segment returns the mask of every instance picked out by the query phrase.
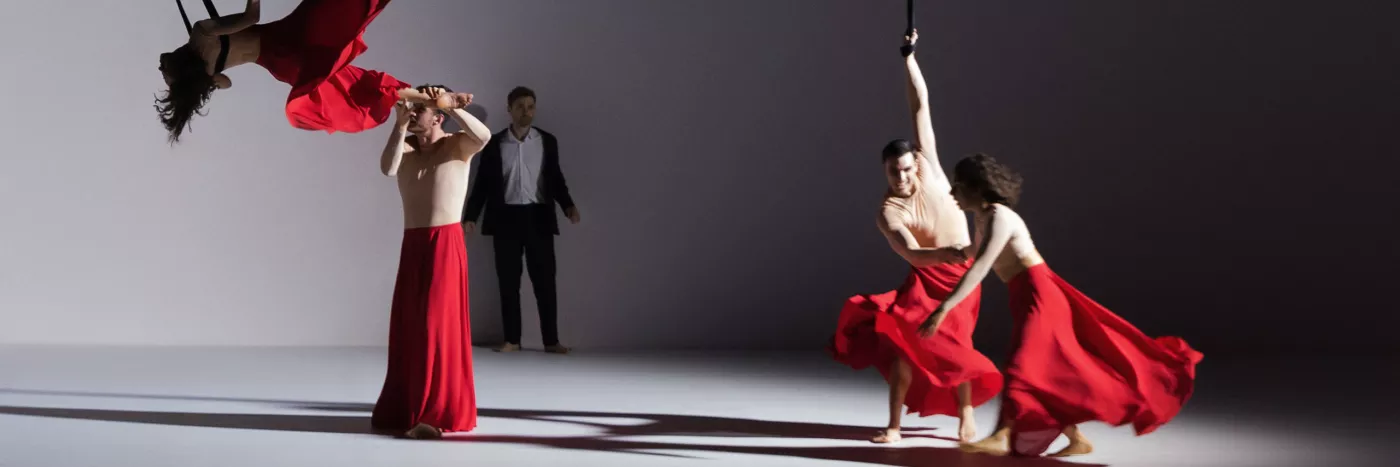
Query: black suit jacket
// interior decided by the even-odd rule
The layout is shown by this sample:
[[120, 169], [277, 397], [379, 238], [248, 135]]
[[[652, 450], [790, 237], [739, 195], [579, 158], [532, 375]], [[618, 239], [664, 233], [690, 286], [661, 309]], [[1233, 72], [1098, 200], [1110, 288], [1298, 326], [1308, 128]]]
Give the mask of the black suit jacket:
[[[464, 221], [473, 222], [479, 218], [485, 207], [485, 217], [482, 222], [481, 231], [483, 235], [493, 235], [507, 231], [523, 223], [524, 219], [514, 219], [504, 214], [505, 181], [502, 166], [501, 141], [508, 137], [509, 127], [494, 135], [479, 155], [481, 161], [471, 183], [472, 187], [465, 206]], [[559, 234], [557, 218], [551, 205], [557, 202], [562, 212], [574, 207], [558, 158], [558, 143], [554, 135], [535, 126], [543, 141], [544, 150], [540, 191], [542, 208], [532, 211], [528, 224], [533, 226], [538, 233]]]

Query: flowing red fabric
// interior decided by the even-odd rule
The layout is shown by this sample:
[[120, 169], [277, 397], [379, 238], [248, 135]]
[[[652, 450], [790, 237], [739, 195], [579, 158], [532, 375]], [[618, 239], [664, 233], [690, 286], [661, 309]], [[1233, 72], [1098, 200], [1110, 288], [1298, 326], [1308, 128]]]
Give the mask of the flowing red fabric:
[[984, 355], [973, 349], [972, 336], [979, 313], [981, 293], [980, 286], [950, 311], [933, 336], [921, 338], [917, 329], [951, 292], [970, 265], [970, 261], [956, 264], [948, 263], [929, 267], [913, 268], [904, 284], [896, 290], [874, 295], [858, 295], [847, 300], [838, 320], [838, 328], [828, 349], [834, 359], [857, 370], [874, 365], [888, 381], [892, 358], [901, 358], [910, 364], [914, 378], [904, 400], [909, 413], [920, 416], [941, 415], [958, 416], [957, 385], [970, 382], [972, 406], [980, 405], [992, 399], [1001, 390], [1003, 379], [995, 365]]
[[361, 37], [366, 28], [391, 0], [303, 0], [289, 15], [277, 21], [259, 25], [260, 49], [256, 63], [268, 70], [275, 78], [292, 86], [286, 105], [286, 114], [292, 126], [304, 130], [354, 133], [375, 127], [388, 120], [398, 99], [397, 90], [411, 86], [383, 72], [363, 69], [349, 64], [368, 48]]
[[1012, 358], [1006, 370], [1006, 390], [1002, 407], [1002, 420], [1014, 422], [1013, 430], [1024, 433], [1056, 429], [1093, 420], [1119, 426], [1131, 423], [1138, 435], [1148, 434], [1174, 418], [1190, 397], [1194, 389], [1195, 367], [1204, 357], [1179, 337], [1149, 337], [1126, 321], [1074, 288], [1042, 263], [1013, 278], [1008, 284], [1014, 325]]
[[376, 429], [406, 430], [423, 422], [447, 432], [472, 430], [476, 426], [477, 412], [472, 371], [471, 335], [469, 317], [468, 267], [463, 231], [460, 222], [448, 225], [405, 230], [390, 317], [387, 375], [380, 396], [373, 410], [371, 423]]

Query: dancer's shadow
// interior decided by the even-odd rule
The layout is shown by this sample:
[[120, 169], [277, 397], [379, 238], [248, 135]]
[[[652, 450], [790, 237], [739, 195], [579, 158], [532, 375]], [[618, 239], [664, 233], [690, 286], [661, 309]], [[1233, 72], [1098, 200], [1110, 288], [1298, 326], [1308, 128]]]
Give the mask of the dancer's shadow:
[[[607, 437], [641, 436], [763, 437], [806, 438], [864, 441], [875, 435], [877, 430], [870, 426], [848, 426], [816, 423], [762, 420], [696, 415], [682, 415], [647, 413], [627, 413], [584, 411], [478, 408], [478, 415], [484, 417], [575, 424], [599, 430]], [[372, 407], [349, 404], [310, 404], [294, 406], [301, 409], [327, 411], [370, 411]], [[902, 431], [904, 438], [924, 438], [957, 441], [953, 438], [921, 433], [935, 430], [930, 428], [905, 427]], [[571, 419], [572, 418], [646, 420], [640, 424], [619, 424]]]
[[[447, 441], [528, 445], [550, 448], [694, 458], [675, 452], [768, 455], [856, 462], [894, 466], [933, 466], [1013, 467], [1070, 464], [1052, 459], [1026, 459], [967, 454], [953, 448], [931, 447], [887, 447], [861, 443], [853, 446], [823, 447], [740, 446], [641, 441], [616, 438], [639, 436], [682, 436], [716, 438], [732, 437], [813, 438], [860, 440], [870, 428], [809, 423], [756, 420], [724, 417], [608, 412], [500, 409], [483, 408], [478, 411], [480, 417], [578, 424], [602, 430], [600, 435], [552, 437], [465, 434], [449, 436]], [[0, 393], [111, 397], [269, 404], [303, 410], [341, 412], [347, 415], [307, 415], [159, 412], [122, 410], [0, 406], [0, 414], [54, 418], [199, 427], [349, 434], [372, 434], [367, 413], [373, 409], [370, 404], [348, 403], [322, 403], [295, 401], [14, 390], [0, 389]], [[641, 424], [609, 423], [558, 419], [570, 417], [632, 420], [641, 419], [649, 421]], [[905, 438], [921, 436], [910, 433]]]
[[[1105, 467], [1101, 464], [1071, 463], [1049, 458], [1027, 458], [1003, 457], [966, 453], [955, 448], [935, 447], [803, 447], [741, 446], [636, 441], [594, 437], [546, 437], [474, 435], [470, 436], [443, 438], [450, 441], [474, 443], [502, 443], [531, 445], [548, 448], [692, 458], [699, 456], [678, 454], [674, 452], [765, 455], [907, 467], [1035, 467], [1068, 466]], [[667, 451], [671, 453], [654, 452]]]
[[258, 430], [350, 434], [371, 434], [368, 417], [360, 416], [327, 416], [305, 415], [163, 412], [124, 410], [7, 406], [0, 406], [0, 414], [79, 420], [118, 422], [175, 426]]

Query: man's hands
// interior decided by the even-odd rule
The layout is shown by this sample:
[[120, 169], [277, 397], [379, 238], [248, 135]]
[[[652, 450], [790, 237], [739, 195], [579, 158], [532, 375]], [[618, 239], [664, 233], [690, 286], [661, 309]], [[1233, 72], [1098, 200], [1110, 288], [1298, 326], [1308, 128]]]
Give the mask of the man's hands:
[[910, 56], [914, 51], [916, 47], [916, 43], [918, 38], [917, 29], [914, 29], [912, 34], [904, 36], [905, 41], [903, 46], [901, 48], [902, 55], [906, 57]]
[[473, 101], [473, 95], [466, 93], [452, 93], [438, 87], [426, 88], [425, 93], [438, 109], [464, 109]]
[[395, 103], [395, 110], [396, 124], [400, 127], [406, 127], [412, 119], [412, 113], [411, 104], [405, 99], [401, 99]]
[[948, 312], [940, 305], [921, 325], [918, 329], [919, 337], [926, 338], [931, 337], [937, 329], [946, 318]]
[[475, 221], [468, 221], [463, 223], [464, 232], [469, 234], [475, 231]]

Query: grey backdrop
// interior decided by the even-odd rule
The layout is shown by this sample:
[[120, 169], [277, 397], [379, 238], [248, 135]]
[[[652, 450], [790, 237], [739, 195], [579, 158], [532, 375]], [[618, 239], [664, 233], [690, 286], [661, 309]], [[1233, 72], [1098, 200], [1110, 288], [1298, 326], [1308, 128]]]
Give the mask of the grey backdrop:
[[[1395, 223], [1396, 35], [1386, 31], [1382, 2], [1121, 2], [925, 1], [920, 4], [921, 49], [945, 168], [966, 152], [987, 150], [1026, 175], [1024, 213], [1047, 260], [1069, 281], [1151, 333], [1181, 335], [1206, 352], [1300, 349], [1394, 349]], [[896, 288], [907, 271], [874, 228], [883, 183], [877, 150], [890, 138], [911, 136], [899, 52], [904, 3], [894, 0], [512, 1], [398, 0], [366, 32], [370, 49], [357, 63], [414, 83], [437, 82], [476, 94], [494, 130], [506, 126], [504, 94], [519, 83], [539, 91], [539, 125], [560, 136], [563, 166], [585, 221], [558, 237], [561, 328], [565, 342], [579, 347], [820, 348], [847, 296]], [[281, 111], [288, 88], [254, 65], [231, 70], [234, 88], [217, 93], [182, 145], [167, 147], [151, 101], [161, 86], [156, 57], [182, 41], [181, 19], [171, 3], [74, 0], [11, 4], [1, 20], [6, 164], [0, 175], [0, 343], [268, 345], [383, 345], [402, 223], [394, 183], [376, 172], [387, 126], [352, 136], [291, 129]], [[469, 238], [474, 335], [479, 343], [499, 340], [498, 300], [489, 240]], [[1008, 338], [1005, 287], [990, 278], [977, 339], [993, 352]], [[526, 345], [539, 345], [533, 303], [525, 286]], [[264, 22], [290, 13], [294, 1], [264, 1]], [[219, 0], [223, 12], [239, 11], [242, 0]]]

